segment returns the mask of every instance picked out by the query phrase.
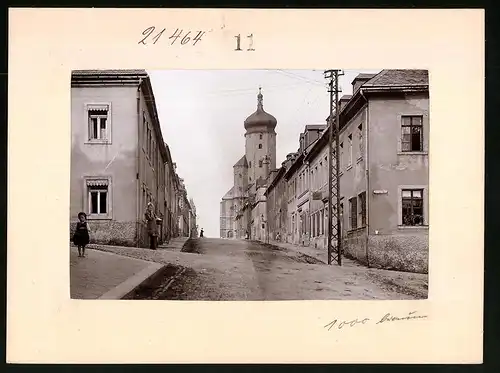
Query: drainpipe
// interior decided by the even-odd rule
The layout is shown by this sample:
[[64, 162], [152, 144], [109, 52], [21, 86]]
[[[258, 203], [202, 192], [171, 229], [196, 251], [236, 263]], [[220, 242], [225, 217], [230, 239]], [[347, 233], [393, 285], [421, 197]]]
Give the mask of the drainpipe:
[[141, 145], [140, 141], [141, 127], [141, 118], [140, 101], [141, 91], [142, 79], [141, 77], [137, 90], [137, 133], [136, 160], [136, 223], [136, 247], [140, 247], [140, 240], [142, 235], [140, 229], [141, 227], [140, 218], [141, 220], [140, 211], [141, 193], [139, 173], [140, 173], [140, 149]]
[[365, 170], [366, 180], [366, 197], [365, 201], [366, 207], [366, 227], [365, 248], [367, 267], [370, 267], [369, 256], [369, 251], [368, 247], [369, 243], [369, 219], [370, 213], [369, 206], [369, 202], [371, 194], [370, 192], [369, 173], [369, 138], [369, 102], [365, 96], [362, 89], [360, 87], [360, 93], [366, 102], [366, 137], [365, 141], [366, 145]]

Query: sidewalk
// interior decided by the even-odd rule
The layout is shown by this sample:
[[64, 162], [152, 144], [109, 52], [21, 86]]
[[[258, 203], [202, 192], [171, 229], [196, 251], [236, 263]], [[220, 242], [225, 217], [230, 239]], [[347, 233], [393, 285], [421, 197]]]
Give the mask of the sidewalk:
[[187, 241], [188, 241], [189, 237], [174, 237], [176, 238], [172, 238], [169, 242], [158, 246], [158, 249], [176, 250], [181, 251]]
[[146, 261], [95, 250], [87, 248], [85, 258], [78, 257], [77, 247], [70, 246], [70, 293], [72, 299], [96, 299], [100, 298], [109, 299], [120, 299], [123, 295], [137, 286], [162, 267], [162, 265]]
[[[308, 246], [304, 246], [288, 243], [269, 240], [269, 244], [280, 247], [298, 253], [304, 254], [312, 257], [320, 261], [325, 264], [329, 263], [328, 262], [328, 256], [327, 249], [321, 249]], [[352, 260], [342, 257], [342, 266], [349, 267], [364, 267]]]
[[[427, 298], [428, 292], [428, 274], [423, 274], [388, 270], [373, 268], [369, 268], [349, 259], [342, 257], [342, 267], [351, 270], [351, 276], [363, 276], [371, 281], [376, 282], [384, 286], [392, 289], [396, 289], [401, 292], [423, 298]], [[328, 260], [328, 254], [326, 249], [319, 249], [312, 247], [298, 245], [270, 240], [269, 244], [289, 250], [298, 254], [305, 254], [327, 264]], [[334, 263], [331, 265], [335, 266], [338, 264]]]

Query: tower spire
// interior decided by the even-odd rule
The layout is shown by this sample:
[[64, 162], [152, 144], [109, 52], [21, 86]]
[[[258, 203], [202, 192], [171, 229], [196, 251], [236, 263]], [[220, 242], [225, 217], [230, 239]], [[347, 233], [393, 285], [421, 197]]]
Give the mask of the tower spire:
[[258, 99], [258, 109], [264, 110], [263, 109], [263, 96], [261, 92], [261, 88], [263, 87], [259, 86], [259, 93], [257, 97]]

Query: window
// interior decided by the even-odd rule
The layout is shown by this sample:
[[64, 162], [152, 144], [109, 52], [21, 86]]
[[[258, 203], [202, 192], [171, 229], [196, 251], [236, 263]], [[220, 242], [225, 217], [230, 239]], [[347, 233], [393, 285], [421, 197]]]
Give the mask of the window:
[[349, 200], [350, 214], [350, 229], [356, 229], [357, 227], [357, 212], [358, 214], [357, 207], [357, 199], [354, 197]]
[[402, 192], [402, 221], [403, 225], [408, 226], [414, 226], [423, 225], [424, 221], [423, 208], [423, 189], [403, 189]]
[[263, 230], [265, 228], [265, 224], [263, 222], [261, 226], [262, 228]]
[[258, 144], [258, 149], [262, 149], [262, 144]]
[[100, 142], [106, 142], [109, 138], [108, 134], [109, 120], [109, 105], [89, 105], [87, 109], [88, 117], [88, 137], [89, 141]]
[[149, 149], [149, 151], [148, 155], [151, 163], [152, 153], [153, 145], [153, 141], [152, 132], [150, 128], [149, 133], [149, 145], [148, 143]]
[[262, 141], [263, 135], [261, 134], [259, 134], [259, 139], [261, 139]]
[[89, 210], [90, 214], [107, 214], [107, 188], [97, 188], [89, 187], [90, 202], [90, 206]]
[[252, 162], [250, 160], [249, 164], [249, 168], [253, 167], [252, 166]]
[[340, 167], [340, 171], [343, 170], [343, 153], [344, 155], [343, 148], [343, 143], [340, 143], [340, 163], [339, 161]]
[[366, 192], [363, 192], [358, 195], [358, 196], [360, 208], [360, 214], [359, 212], [361, 222], [361, 226], [366, 226]]
[[364, 153], [363, 134], [363, 130], [362, 125], [361, 123], [358, 127], [358, 139], [359, 153], [358, 158], [362, 158]]
[[147, 144], [146, 146], [147, 132], [147, 123], [144, 111], [143, 114], [143, 120], [142, 137], [142, 147], [146, 152]]
[[352, 165], [353, 151], [352, 134], [351, 133], [348, 137], [348, 143], [349, 147], [348, 152], [348, 166], [350, 166]]
[[109, 178], [87, 178], [85, 182], [87, 193], [87, 211], [90, 219], [110, 218], [110, 204], [109, 189], [110, 183]]
[[423, 151], [423, 137], [422, 116], [402, 116], [402, 125], [401, 148], [402, 152]]
[[262, 168], [263, 162], [262, 160], [259, 160], [259, 168]]
[[341, 224], [340, 231], [342, 232], [344, 228], [345, 223], [344, 218], [344, 208], [343, 203], [340, 203], [340, 220]]

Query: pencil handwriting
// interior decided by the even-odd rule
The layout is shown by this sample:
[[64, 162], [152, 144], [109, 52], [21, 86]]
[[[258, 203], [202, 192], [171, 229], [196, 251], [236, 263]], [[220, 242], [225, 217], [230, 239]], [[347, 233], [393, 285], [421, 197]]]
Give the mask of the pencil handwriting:
[[[370, 323], [372, 319], [367, 317], [363, 318], [357, 318], [350, 320], [342, 320], [336, 319], [323, 326], [329, 331], [335, 329], [340, 330], [344, 328], [352, 328], [358, 326], [366, 325]], [[423, 319], [429, 317], [426, 315], [418, 315], [417, 311], [413, 311], [403, 316], [395, 316], [390, 314], [392, 313], [387, 313], [380, 318], [376, 318], [372, 320], [375, 320], [376, 320], [375, 325], [380, 325], [380, 324], [398, 321], [406, 321], [416, 319]]]
[[[188, 30], [186, 31], [182, 29], [176, 28], [175, 31], [167, 31], [167, 28], [164, 28], [157, 32], [155, 26], [151, 26], [142, 31], [142, 38], [138, 42], [138, 44], [146, 45], [151, 44], [157, 44], [162, 38], [167, 39], [170, 45], [174, 45], [175, 43], [183, 45], [187, 45], [188, 44], [194, 46], [201, 41], [206, 31], [196, 31]], [[167, 36], [163, 37], [166, 33]]]

